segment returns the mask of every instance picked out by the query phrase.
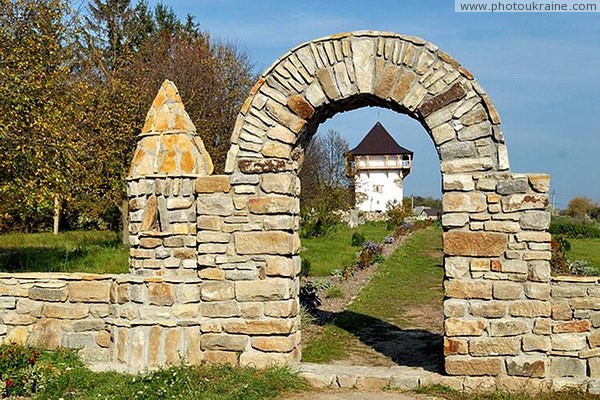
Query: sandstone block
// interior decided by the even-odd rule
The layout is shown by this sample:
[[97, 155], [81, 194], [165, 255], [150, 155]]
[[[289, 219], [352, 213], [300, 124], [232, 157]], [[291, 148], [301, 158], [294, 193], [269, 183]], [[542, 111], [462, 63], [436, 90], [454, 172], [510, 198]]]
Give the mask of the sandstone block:
[[200, 314], [205, 317], [218, 317], [222, 318], [229, 317], [236, 317], [241, 315], [240, 305], [234, 301], [221, 301], [217, 302], [204, 302], [200, 303]]
[[507, 360], [507, 371], [509, 375], [536, 378], [541, 378], [546, 376], [546, 358], [541, 356], [519, 356]]
[[293, 277], [296, 273], [294, 265], [292, 258], [287, 257], [271, 256], [267, 256], [266, 260], [267, 264], [265, 270], [267, 276], [274, 276]]
[[229, 351], [220, 351], [206, 350], [203, 355], [203, 359], [206, 363], [211, 364], [223, 364], [236, 365], [238, 362], [238, 356], [237, 352]]
[[204, 268], [200, 270], [198, 274], [200, 278], [210, 280], [224, 280], [225, 278], [225, 271], [219, 268]]
[[450, 231], [443, 234], [444, 252], [448, 255], [471, 256], [500, 256], [506, 251], [508, 242], [505, 234], [493, 233], [479, 233], [459, 231]]
[[295, 235], [286, 232], [274, 231], [269, 231], [265, 232], [238, 232], [234, 233], [234, 237], [235, 247], [238, 254], [261, 254], [286, 255], [295, 254], [299, 248], [299, 238]]
[[503, 319], [501, 320], [494, 320], [490, 321], [490, 336], [496, 337], [513, 336], [520, 335], [531, 331], [531, 327], [524, 320], [516, 319]]
[[299, 191], [299, 183], [298, 179], [296, 175], [291, 173], [280, 173], [278, 174], [263, 174], [261, 177], [261, 188], [267, 193], [275, 193], [289, 195], [297, 195]]
[[174, 302], [174, 292], [173, 285], [165, 283], [148, 283], [148, 296], [150, 304], [162, 306], [171, 306]]
[[476, 317], [491, 318], [501, 318], [506, 317], [507, 311], [507, 307], [504, 302], [492, 301], [488, 301], [484, 302], [473, 302], [470, 307], [472, 315]]
[[568, 301], [562, 301], [552, 305], [552, 319], [557, 320], [570, 321], [573, 317], [573, 313]]
[[452, 213], [448, 214], [442, 214], [442, 225], [445, 227], [463, 227], [469, 222], [469, 218], [468, 214], [458, 213]]
[[467, 358], [460, 356], [451, 356], [446, 358], [445, 363], [445, 369], [447, 374], [452, 375], [483, 376], [496, 376], [502, 373], [503, 361], [499, 358]]
[[505, 196], [502, 200], [502, 208], [504, 212], [511, 212], [523, 210], [544, 210], [548, 205], [548, 196], [544, 194], [515, 194], [513, 195]]
[[586, 335], [582, 334], [564, 333], [562, 334], [555, 334], [551, 336], [551, 342], [553, 350], [564, 351], [578, 351], [583, 349], [587, 347]]
[[485, 221], [484, 226], [486, 231], [490, 231], [508, 233], [515, 233], [519, 232], [521, 228], [519, 223], [511, 221], [499, 221], [493, 220], [495, 221]]
[[229, 192], [231, 187], [230, 183], [229, 176], [221, 175], [213, 175], [215, 176], [198, 177], [195, 182], [195, 189], [196, 193], [213, 193], [222, 192], [226, 193]]
[[455, 212], [481, 212], [486, 210], [487, 208], [486, 196], [482, 193], [464, 193], [451, 192], [443, 194], [443, 207], [444, 213]]
[[551, 329], [552, 321], [549, 319], [538, 318], [535, 321], [533, 332], [533, 333], [537, 334], [546, 335], [550, 335], [551, 333]]
[[288, 336], [290, 337], [282, 336], [257, 336], [252, 338], [252, 347], [258, 350], [268, 352], [279, 352], [286, 353], [292, 351], [296, 347], [297, 343], [297, 336]]
[[263, 217], [263, 225], [265, 230], [292, 230], [297, 228], [297, 217], [289, 215], [268, 215]]
[[468, 354], [468, 341], [463, 339], [459, 339], [444, 337], [444, 356], [455, 355], [461, 355]]
[[239, 360], [240, 366], [246, 366], [260, 369], [264, 369], [273, 366], [281, 366], [288, 365], [296, 361], [297, 361], [294, 352], [286, 354], [271, 352], [267, 353], [256, 351], [245, 351], [240, 355]]
[[299, 303], [297, 299], [289, 299], [291, 300], [279, 301], [273, 301], [264, 303], [264, 312], [265, 316], [270, 317], [283, 318], [296, 317], [299, 312]]
[[551, 304], [548, 302], [533, 300], [524, 300], [522, 301], [517, 301], [511, 304], [509, 311], [510, 315], [514, 317], [549, 317], [551, 314]]
[[550, 176], [546, 174], [529, 174], [528, 177], [532, 188], [537, 192], [543, 193], [547, 193], [549, 189], [550, 181]]
[[533, 281], [542, 282], [548, 282], [550, 278], [550, 266], [548, 261], [538, 260], [528, 261], [528, 279]]
[[553, 333], [578, 333], [589, 332], [591, 328], [591, 324], [589, 320], [576, 320], [578, 321], [573, 321], [558, 323], [553, 327]]
[[[447, 123], [436, 127], [432, 129], [431, 134], [435, 143], [439, 145], [455, 138], [456, 134], [454, 127], [449, 123]], [[461, 189], [445, 189], [446, 190], [463, 190]]]
[[200, 295], [202, 300], [207, 301], [216, 301], [231, 300], [235, 298], [234, 282], [226, 281], [212, 281], [203, 283], [200, 287]]
[[530, 334], [532, 335], [524, 335], [522, 340], [523, 350], [527, 352], [533, 351], [548, 352], [551, 350], [551, 342], [550, 337], [546, 336], [538, 335]]
[[32, 330], [27, 339], [27, 345], [48, 349], [55, 349], [61, 346], [62, 326], [62, 321], [53, 319], [44, 319], [34, 325]]
[[89, 307], [84, 304], [55, 304], [49, 303], [44, 305], [43, 310], [43, 315], [48, 318], [63, 319], [81, 319], [87, 317], [89, 314]]
[[241, 351], [245, 350], [249, 342], [249, 337], [245, 336], [238, 335], [218, 334], [204, 334], [201, 338], [200, 346], [202, 350], [210, 350], [233, 351]]
[[197, 200], [197, 210], [199, 215], [227, 216], [232, 214], [234, 208], [232, 196], [230, 194], [218, 193], [213, 194], [199, 194]]
[[265, 280], [251, 281], [241, 281], [235, 282], [236, 295], [237, 301], [260, 301], [283, 300], [289, 298], [290, 294], [290, 285], [291, 281], [287, 279], [270, 278]]
[[444, 261], [444, 268], [447, 277], [454, 278], [462, 278], [469, 275], [469, 258], [461, 257], [446, 257]]
[[11, 330], [10, 330], [4, 339], [3, 344], [11, 344], [23, 346], [27, 343], [27, 339], [29, 334], [27, 328], [22, 326], [18, 326]]
[[485, 281], [473, 281], [458, 279], [452, 279], [445, 282], [445, 293], [447, 297], [467, 299], [492, 299], [492, 283]]
[[225, 322], [223, 325], [224, 330], [228, 333], [237, 334], [262, 335], [277, 334], [288, 334], [293, 332], [296, 328], [296, 321], [293, 319], [268, 319], [266, 320], [255, 320], [237, 321]]
[[514, 282], [503, 281], [499, 281], [493, 283], [493, 298], [501, 300], [512, 300], [521, 298], [523, 293], [523, 284]]
[[550, 357], [549, 361], [548, 370], [548, 377], [586, 377], [586, 361], [568, 357]]
[[485, 356], [508, 355], [516, 355], [520, 352], [521, 344], [521, 339], [514, 337], [501, 337], [499, 338], [478, 338], [470, 340], [469, 346], [470, 354], [474, 356]]
[[[201, 230], [220, 231], [222, 226], [221, 218], [217, 216], [198, 216], [198, 229]], [[178, 247], [180, 246], [171, 246], [173, 247]]]
[[443, 306], [444, 310], [444, 316], [449, 318], [452, 317], [463, 317], [466, 315], [469, 305], [468, 301], [464, 300], [454, 299], [446, 299]]
[[66, 300], [68, 296], [67, 288], [65, 284], [59, 284], [51, 286], [39, 286], [35, 285], [29, 289], [28, 297], [32, 300], [51, 301], [62, 302]]
[[251, 213], [256, 214], [279, 214], [284, 213], [297, 214], [299, 210], [299, 203], [297, 198], [277, 195], [271, 195], [255, 198], [251, 198], [248, 202], [248, 208]]
[[481, 320], [474, 320], [463, 318], [447, 318], [444, 322], [445, 334], [448, 336], [480, 336], [485, 332], [486, 326], [485, 322]]
[[522, 229], [527, 230], [536, 230], [534, 231], [546, 230], [550, 225], [550, 213], [546, 211], [527, 211], [521, 216], [520, 221], [520, 225]]
[[96, 282], [84, 281], [82, 282], [69, 282], [69, 301], [75, 302], [104, 303], [108, 303], [110, 300], [110, 282]]
[[[525, 285], [525, 292], [527, 297], [531, 299], [540, 300], [550, 300], [550, 285], [543, 283], [539, 283], [527, 282]], [[525, 274], [527, 271], [527, 264], [525, 263]]]

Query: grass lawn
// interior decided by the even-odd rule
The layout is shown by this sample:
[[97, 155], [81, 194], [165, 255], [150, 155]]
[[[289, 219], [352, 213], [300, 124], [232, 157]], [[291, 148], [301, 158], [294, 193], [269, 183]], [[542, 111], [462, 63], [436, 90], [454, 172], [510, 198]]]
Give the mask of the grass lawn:
[[375, 275], [350, 306], [316, 334], [306, 338], [306, 345], [303, 351], [303, 362], [327, 362], [347, 358], [350, 352], [357, 350], [355, 343], [361, 331], [377, 335], [371, 328], [376, 324], [385, 328], [392, 334], [402, 329], [420, 329], [441, 331], [441, 324], [434, 318], [435, 310], [441, 310], [443, 296], [442, 283], [443, 276], [441, 242], [441, 228], [428, 228], [416, 232], [389, 258], [379, 268]]
[[600, 238], [596, 238], [594, 239], [567, 239], [571, 244], [571, 250], [566, 254], [567, 258], [573, 261], [579, 259], [586, 260], [600, 272]]
[[36, 399], [209, 399], [266, 399], [279, 398], [284, 393], [306, 390], [307, 386], [305, 382], [287, 369], [273, 367], [265, 370], [213, 365], [171, 367], [135, 376], [113, 372], [96, 373], [89, 370], [78, 359], [74, 351], [63, 350], [49, 351], [39, 350], [39, 356], [31, 366], [28, 360], [32, 350], [19, 347], [0, 346], [0, 355], [5, 355], [4, 359], [0, 358], [0, 367], [3, 383], [7, 380], [12, 381], [10, 387], [0, 387], [0, 398], [14, 398], [31, 395]]
[[128, 249], [120, 243], [120, 239], [115, 232], [107, 231], [71, 231], [54, 235], [50, 233], [37, 233], [31, 234], [15, 233], [0, 235], [0, 271], [5, 272], [78, 272], [101, 273], [128, 273]]
[[315, 276], [329, 276], [333, 270], [340, 269], [345, 265], [350, 265], [355, 258], [360, 248], [351, 246], [351, 239], [354, 232], [358, 232], [364, 235], [366, 240], [370, 240], [381, 242], [389, 233], [387, 230], [385, 222], [369, 222], [354, 229], [348, 228], [346, 224], [339, 224], [334, 231], [329, 233], [326, 237], [312, 238], [302, 238], [301, 241], [302, 246], [301, 257], [310, 261], [311, 265], [310, 275]]

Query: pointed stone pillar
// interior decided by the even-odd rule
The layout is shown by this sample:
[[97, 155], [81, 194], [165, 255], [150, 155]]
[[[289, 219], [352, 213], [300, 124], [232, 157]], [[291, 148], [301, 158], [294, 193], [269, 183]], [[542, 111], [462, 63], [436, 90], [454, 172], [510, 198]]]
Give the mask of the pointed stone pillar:
[[210, 175], [213, 170], [213, 164], [195, 127], [185, 109], [177, 89], [173, 82], [165, 79], [147, 115], [133, 159], [127, 182], [129, 203], [130, 262], [130, 273], [147, 276], [152, 275], [180, 274], [186, 270], [195, 272], [197, 266], [196, 253], [196, 197], [194, 188], [195, 180], [199, 177]]

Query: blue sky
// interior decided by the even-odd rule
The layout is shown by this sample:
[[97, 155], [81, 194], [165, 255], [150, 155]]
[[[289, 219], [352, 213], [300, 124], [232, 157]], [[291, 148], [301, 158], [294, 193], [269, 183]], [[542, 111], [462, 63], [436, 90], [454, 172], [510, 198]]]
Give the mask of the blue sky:
[[[189, 13], [195, 16], [202, 29], [208, 31], [215, 37], [235, 43], [248, 52], [256, 67], [256, 72], [261, 72], [283, 53], [300, 43], [339, 32], [366, 29], [388, 31], [418, 36], [432, 42], [451, 55], [472, 72], [491, 97], [501, 115], [513, 172], [525, 173], [536, 172], [550, 173], [558, 207], [565, 207], [571, 197], [585, 195], [600, 203], [600, 170], [598, 166], [600, 150], [600, 13], [455, 13], [452, 0], [290, 1], [185, 0], [181, 1], [163, 1], [182, 17]], [[321, 125], [320, 130], [337, 129], [354, 147], [378, 119], [401, 145], [415, 152], [414, 171], [405, 181], [406, 193], [440, 196], [439, 161], [431, 141], [422, 127], [407, 116], [376, 108], [366, 108], [335, 116]]]

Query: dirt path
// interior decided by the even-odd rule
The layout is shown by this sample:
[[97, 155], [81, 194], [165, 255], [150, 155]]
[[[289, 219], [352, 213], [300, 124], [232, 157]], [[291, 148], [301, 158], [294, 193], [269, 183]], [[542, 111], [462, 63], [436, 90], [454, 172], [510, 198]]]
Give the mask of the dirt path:
[[[390, 298], [390, 307], [394, 308], [394, 317], [384, 319], [356, 313], [348, 310], [348, 305], [360, 300], [358, 293], [367, 286], [377, 271], [377, 266], [372, 266], [366, 269], [357, 271], [352, 278], [344, 280], [331, 279], [334, 285], [341, 288], [344, 294], [343, 298], [328, 299], [324, 290], [319, 295], [323, 303], [318, 314], [318, 324], [303, 328], [303, 337], [308, 341], [324, 332], [323, 324], [334, 322], [335, 325], [352, 334], [350, 338], [344, 338], [346, 358], [334, 361], [333, 364], [372, 366], [390, 366], [399, 365], [417, 367], [434, 372], [441, 372], [443, 359], [442, 355], [443, 341], [441, 333], [443, 317], [441, 304], [413, 302], [407, 305], [398, 306], [394, 300]], [[385, 257], [389, 258], [408, 238], [403, 237], [392, 245], [386, 247], [384, 251]], [[428, 248], [425, 254], [437, 260], [442, 258], [438, 250]]]

